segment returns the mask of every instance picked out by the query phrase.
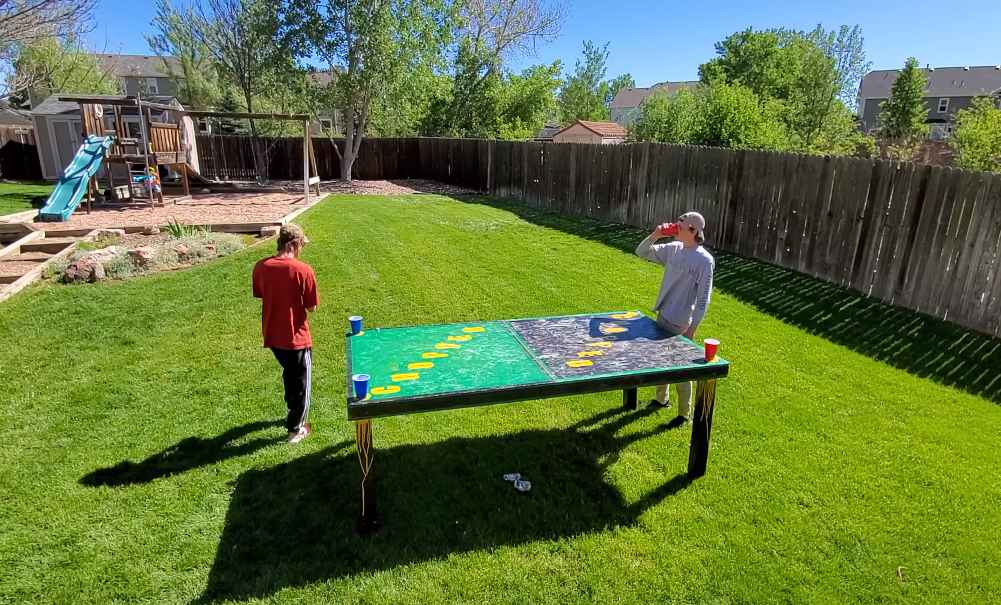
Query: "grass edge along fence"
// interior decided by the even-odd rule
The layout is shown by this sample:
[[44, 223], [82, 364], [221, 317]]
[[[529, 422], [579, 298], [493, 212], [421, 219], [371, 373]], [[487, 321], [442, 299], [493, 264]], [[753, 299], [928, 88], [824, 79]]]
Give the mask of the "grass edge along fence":
[[[694, 208], [705, 214], [709, 225], [707, 246], [776, 264], [855, 290], [867, 296], [946, 320], [996, 337], [1001, 336], [1001, 175], [890, 161], [649, 143], [617, 145], [564, 144], [447, 138], [365, 138], [353, 174], [358, 179], [425, 178], [518, 200], [539, 209], [647, 228]], [[215, 166], [253, 166], [246, 136], [198, 136], [200, 157], [213, 157]], [[266, 139], [272, 178], [281, 179], [284, 165], [301, 171], [301, 139]], [[339, 168], [332, 140], [316, 138], [314, 142], [321, 179], [338, 178]]]

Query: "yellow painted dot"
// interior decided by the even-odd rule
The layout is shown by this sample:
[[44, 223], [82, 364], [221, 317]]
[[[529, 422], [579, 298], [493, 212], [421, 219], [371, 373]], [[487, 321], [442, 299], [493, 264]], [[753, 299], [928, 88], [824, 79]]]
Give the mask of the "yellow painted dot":
[[420, 376], [419, 373], [414, 372], [412, 373], [403, 373], [393, 374], [390, 379], [394, 382], [398, 382], [414, 380], [418, 380]]
[[568, 366], [573, 368], [590, 366], [593, 365], [593, 362], [589, 360], [571, 360], [567, 362]]
[[592, 350], [590, 351], [582, 351], [578, 353], [578, 357], [589, 357], [600, 356], [604, 355], [604, 352], [599, 350]]
[[463, 328], [463, 332], [469, 333], [473, 333], [484, 332], [486, 328], [479, 326], [470, 326], [472, 327], [467, 327]]
[[461, 347], [461, 345], [452, 343], [444, 342], [440, 342], [435, 345], [435, 349], [457, 349]]
[[416, 362], [408, 364], [408, 369], [414, 370], [425, 369], [430, 369], [435, 365], [431, 362]]
[[612, 334], [625, 332], [628, 330], [624, 327], [618, 326], [604, 326], [604, 325], [600, 328], [603, 333]]
[[447, 358], [449, 354], [438, 352], [426, 352], [421, 355], [423, 359], [432, 359]]
[[587, 343], [591, 346], [605, 348], [609, 348], [613, 346], [613, 343], [610, 342], [600, 341], [599, 342]]
[[472, 335], [452, 335], [448, 336], [448, 341], [463, 342], [468, 341], [472, 339]]
[[399, 386], [393, 385], [382, 387], [375, 387], [371, 389], [371, 394], [376, 395], [384, 395], [396, 393], [401, 390]]

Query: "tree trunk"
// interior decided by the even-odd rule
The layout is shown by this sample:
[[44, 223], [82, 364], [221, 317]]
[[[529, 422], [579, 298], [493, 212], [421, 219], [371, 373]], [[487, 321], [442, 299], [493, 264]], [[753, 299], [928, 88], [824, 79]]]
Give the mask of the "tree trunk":
[[[259, 151], [259, 142], [255, 120], [250, 117], [249, 122], [251, 133], [251, 146], [255, 175], [258, 183], [262, 183], [266, 181], [266, 168], [264, 165], [263, 160]], [[253, 113], [252, 100], [252, 96], [249, 90], [244, 89], [244, 95], [248, 113]]]
[[356, 147], [355, 139], [361, 136], [356, 129], [356, 125], [354, 112], [349, 110], [344, 110], [345, 124], [344, 123], [345, 135], [344, 151], [340, 154], [340, 169], [341, 179], [348, 182], [353, 182], [352, 170], [356, 157]]

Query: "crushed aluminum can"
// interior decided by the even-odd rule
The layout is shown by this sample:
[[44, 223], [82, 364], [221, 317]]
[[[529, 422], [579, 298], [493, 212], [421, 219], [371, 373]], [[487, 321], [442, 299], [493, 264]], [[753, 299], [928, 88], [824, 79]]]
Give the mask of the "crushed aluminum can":
[[526, 480], [519, 480], [514, 480], [514, 486], [516, 490], [523, 493], [527, 492], [531, 490], [531, 482]]
[[502, 475], [504, 480], [512, 482], [517, 481], [521, 479], [520, 473], [510, 473]]

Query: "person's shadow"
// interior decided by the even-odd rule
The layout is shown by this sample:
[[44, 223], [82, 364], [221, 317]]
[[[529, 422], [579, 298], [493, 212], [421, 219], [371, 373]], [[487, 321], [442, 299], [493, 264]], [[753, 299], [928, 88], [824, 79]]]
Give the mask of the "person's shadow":
[[[618, 341], [624, 341], [640, 339], [645, 339], [653, 341], [667, 339], [672, 336], [661, 330], [653, 320], [641, 314], [624, 319], [620, 319], [609, 316], [594, 317], [589, 320], [588, 333], [589, 337]], [[609, 332], [609, 328], [613, 328], [620, 331]]]
[[103, 486], [115, 487], [150, 482], [156, 479], [173, 475], [216, 463], [229, 458], [245, 455], [284, 439], [285, 434], [256, 438], [239, 443], [235, 442], [253, 433], [280, 426], [280, 421], [258, 421], [235, 427], [213, 438], [189, 437], [139, 462], [125, 460], [113, 466], [94, 470], [80, 479], [81, 484], [92, 487]]
[[[633, 503], [627, 503], [617, 489], [605, 481], [605, 470], [627, 444], [660, 433], [664, 427], [619, 436], [615, 433], [650, 410], [627, 413], [620, 408], [597, 415], [566, 430], [533, 430], [507, 435], [477, 438], [456, 437], [443, 442], [378, 449], [378, 429], [376, 433], [375, 467], [379, 510], [385, 522], [380, 532], [363, 538], [354, 529], [360, 512], [358, 459], [352, 442], [345, 442], [272, 468], [247, 471], [237, 479], [215, 559], [200, 603], [267, 597], [284, 588], [445, 557], [451, 554], [576, 535], [636, 523], [642, 512], [689, 485], [686, 474], [678, 474]], [[517, 471], [533, 484], [529, 493], [519, 493], [501, 475]]]

